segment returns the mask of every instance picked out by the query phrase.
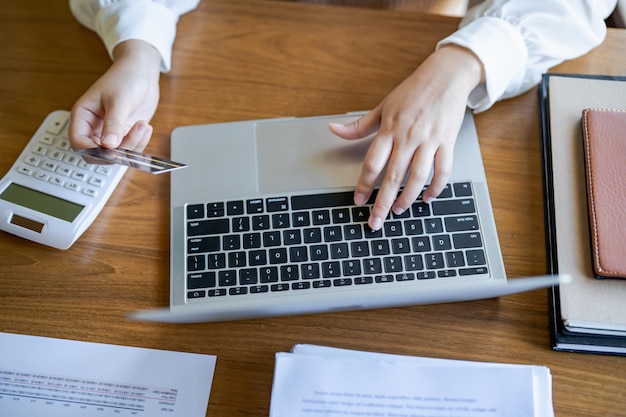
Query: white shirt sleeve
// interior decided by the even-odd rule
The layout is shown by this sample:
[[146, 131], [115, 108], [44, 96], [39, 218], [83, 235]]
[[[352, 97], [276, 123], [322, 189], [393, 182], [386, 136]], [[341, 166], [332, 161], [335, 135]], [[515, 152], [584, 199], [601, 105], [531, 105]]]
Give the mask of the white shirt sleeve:
[[74, 16], [79, 22], [99, 35], [111, 57], [113, 49], [121, 42], [131, 39], [139, 39], [147, 42], [156, 48], [161, 56], [161, 72], [168, 72], [171, 68], [172, 47], [176, 36], [176, 27], [179, 17], [183, 14], [196, 8], [200, 0], [70, 0], [70, 8]]
[[608, 17], [616, 5], [617, 0], [488, 0], [470, 9], [462, 20], [458, 30], [438, 44], [437, 48], [450, 43], [459, 45], [472, 50], [482, 62], [485, 72], [485, 83], [479, 86], [469, 95], [468, 106], [478, 112], [486, 110], [498, 100], [515, 96], [527, 91], [539, 82], [542, 74], [565, 60], [581, 56], [600, 44], [606, 35], [606, 27], [604, 19]]

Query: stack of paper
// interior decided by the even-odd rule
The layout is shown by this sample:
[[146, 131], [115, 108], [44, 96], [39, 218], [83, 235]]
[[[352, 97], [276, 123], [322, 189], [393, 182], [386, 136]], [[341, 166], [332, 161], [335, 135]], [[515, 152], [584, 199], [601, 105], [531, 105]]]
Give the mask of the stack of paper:
[[270, 411], [270, 417], [348, 416], [401, 417], [484, 417], [488, 416], [533, 417], [553, 417], [551, 374], [549, 368], [542, 366], [473, 362], [394, 355], [356, 351], [309, 345], [296, 345], [291, 353], [277, 353]]
[[216, 356], [111, 345], [5, 333], [0, 333], [0, 415], [15, 417], [45, 416], [50, 417], [84, 417], [118, 415], [126, 416], [140, 415], [154, 417], [205, 417], [216, 361]]

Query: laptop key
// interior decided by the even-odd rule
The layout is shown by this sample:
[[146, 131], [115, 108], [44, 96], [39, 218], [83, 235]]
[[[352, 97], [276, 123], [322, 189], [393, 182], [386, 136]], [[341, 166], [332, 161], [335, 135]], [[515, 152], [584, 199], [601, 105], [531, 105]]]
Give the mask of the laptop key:
[[396, 274], [395, 278], [397, 282], [398, 281], [410, 281], [415, 280], [415, 276], [414, 273], [407, 272], [405, 273]]
[[247, 266], [246, 259], [246, 253], [243, 251], [237, 251], [235, 252], [230, 252], [227, 257], [228, 259], [228, 268], [240, 268], [245, 267]]
[[332, 281], [330, 280], [319, 280], [313, 282], [313, 288], [328, 288], [332, 286]]
[[264, 207], [263, 200], [261, 199], [254, 199], [250, 200], [246, 200], [246, 212], [249, 214], [263, 213], [264, 211]]
[[485, 267], [476, 267], [474, 268], [467, 268], [459, 269], [459, 274], [463, 276], [468, 275], [472, 275], [487, 274], [489, 270]]
[[301, 275], [303, 279], [316, 279], [320, 278], [320, 274], [319, 265], [316, 263], [310, 263], [306, 264], [302, 264], [301, 269]]
[[265, 293], [269, 291], [269, 287], [266, 285], [253, 285], [255, 286], [250, 286], [249, 289], [250, 293]]
[[442, 270], [437, 272], [437, 276], [441, 278], [444, 278], [455, 277], [457, 274], [455, 270]]
[[216, 276], [215, 272], [205, 272], [203, 273], [196, 273], [188, 274], [187, 279], [187, 289], [190, 290], [201, 288], [207, 288], [216, 286]]
[[279, 278], [278, 269], [277, 267], [272, 266], [270, 267], [261, 268], [259, 272], [260, 276], [260, 281], [261, 283], [265, 283], [278, 282]]
[[474, 200], [470, 198], [463, 198], [465, 199], [443, 200], [435, 200], [431, 203], [432, 205], [432, 211], [434, 215], [450, 215], [468, 213], [473, 213], [476, 211], [475, 208]]
[[204, 298], [206, 295], [206, 291], [202, 290], [198, 290], [200, 291], [190, 291], [187, 293], [187, 297], [191, 299], [200, 298]]
[[191, 205], [187, 205], [187, 219], [195, 219], [204, 218], [205, 216], [204, 205], [202, 204], [189, 204]]
[[331, 213], [332, 213], [332, 219], [333, 223], [337, 224], [338, 223], [346, 223], [350, 222], [350, 212], [348, 208], [347, 207], [345, 208], [333, 209]]
[[244, 204], [243, 200], [237, 200], [235, 201], [230, 201], [226, 203], [226, 207], [227, 215], [240, 215], [244, 214]]
[[444, 231], [442, 222], [440, 218], [427, 218], [429, 219], [424, 219], [424, 224], [425, 232], [430, 234], [435, 233], [441, 233]]
[[241, 295], [249, 293], [247, 287], [237, 287], [233, 288], [229, 288], [229, 295]]
[[211, 252], [215, 252], [221, 250], [221, 244], [219, 236], [209, 236], [211, 237], [194, 238], [188, 239], [187, 250], [188, 254], [196, 253]]
[[364, 276], [366, 277], [358, 277], [354, 278], [354, 283], [357, 285], [371, 284], [374, 282], [372, 277], [368, 276]]
[[486, 263], [485, 255], [483, 250], [481, 249], [477, 249], [479, 250], [468, 250], [466, 253], [467, 261], [468, 265], [485, 265]]
[[446, 231], [451, 232], [478, 230], [479, 227], [477, 218], [474, 214], [469, 216], [465, 216], [447, 217], [444, 220]]
[[258, 215], [252, 217], [252, 226], [253, 230], [266, 230], [270, 229], [270, 217], [267, 215]]
[[475, 232], [473, 233], [465, 233], [453, 234], [452, 236], [454, 247], [457, 249], [474, 248], [482, 247], [482, 242], [480, 234], [481, 233]]
[[290, 288], [289, 284], [286, 284], [280, 283], [278, 284], [274, 284], [270, 286], [271, 291], [274, 292], [288, 291]]
[[432, 279], [436, 278], [436, 273], [433, 271], [422, 271], [417, 273], [416, 274], [416, 278], [419, 280], [428, 279]]
[[291, 203], [293, 210], [313, 209], [326, 208], [331, 208], [354, 205], [354, 201], [353, 199], [354, 193], [350, 191], [348, 192], [331, 193], [323, 194], [319, 194], [300, 196], [291, 196]]
[[298, 283], [293, 283], [291, 284], [291, 288], [294, 290], [308, 289], [311, 287], [311, 283], [309, 282], [296, 282]]
[[375, 281], [378, 283], [389, 283], [394, 281], [394, 279], [393, 275], [387, 274], [383, 274], [385, 275], [379, 275], [375, 277]]
[[325, 245], [314, 245], [310, 247], [310, 259], [316, 261], [327, 260], [329, 257], [328, 247]]
[[268, 212], [287, 211], [289, 207], [288, 201], [287, 197], [276, 197], [274, 198], [270, 198], [266, 199], [266, 206]]
[[207, 206], [207, 217], [211, 218], [214, 217], [219, 217], [224, 216], [225, 212], [225, 206], [223, 202], [217, 202], [215, 203], [208, 203]]
[[197, 221], [187, 222], [187, 236], [193, 236], [210, 235], [227, 233], [230, 231], [229, 222], [228, 218], [222, 218], [218, 219]]
[[473, 195], [472, 189], [470, 183], [468, 182], [459, 182], [461, 183], [457, 183], [453, 184], [454, 193], [456, 197], [468, 197]]
[[239, 270], [239, 283], [240, 285], [244, 285], [257, 284], [258, 280], [258, 270], [254, 268], [248, 268], [244, 269]]

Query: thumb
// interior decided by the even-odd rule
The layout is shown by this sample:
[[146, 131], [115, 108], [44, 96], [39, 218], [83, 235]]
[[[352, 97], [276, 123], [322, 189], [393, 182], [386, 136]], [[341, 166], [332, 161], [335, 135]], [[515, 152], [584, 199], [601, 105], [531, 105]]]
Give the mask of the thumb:
[[380, 126], [380, 120], [381, 114], [378, 107], [356, 120], [350, 123], [345, 124], [335, 123], [329, 123], [329, 129], [336, 135], [345, 139], [356, 139], [363, 138], [377, 131]]
[[106, 112], [104, 118], [101, 139], [100, 143], [102, 147], [109, 148], [115, 148], [119, 146], [125, 134], [128, 116], [128, 111], [123, 106], [113, 105], [106, 109]]

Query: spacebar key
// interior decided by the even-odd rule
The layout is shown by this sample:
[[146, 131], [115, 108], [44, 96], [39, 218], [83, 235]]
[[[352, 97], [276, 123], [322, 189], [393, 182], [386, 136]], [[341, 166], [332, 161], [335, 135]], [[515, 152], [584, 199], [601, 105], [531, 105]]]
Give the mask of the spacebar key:
[[353, 191], [347, 191], [345, 192], [330, 193], [322, 194], [300, 195], [291, 197], [291, 206], [293, 210], [315, 209], [320, 208], [329, 208], [341, 206], [354, 206]]
[[199, 221], [191, 221], [187, 223], [187, 235], [190, 236], [211, 235], [215, 234], [228, 233], [229, 231], [229, 222], [227, 218], [221, 218], [223, 219], [218, 219]]

